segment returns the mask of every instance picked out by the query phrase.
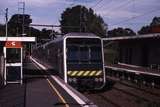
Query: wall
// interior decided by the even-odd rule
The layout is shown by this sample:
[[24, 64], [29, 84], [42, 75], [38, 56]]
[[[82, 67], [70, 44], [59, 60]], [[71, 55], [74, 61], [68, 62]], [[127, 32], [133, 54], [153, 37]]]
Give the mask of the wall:
[[138, 39], [134, 40], [123, 40], [119, 41], [119, 49], [120, 47], [119, 56], [119, 60], [120, 62], [134, 65], [149, 67], [152, 64], [159, 64], [160, 66], [160, 39], [158, 38], [159, 39], [155, 38], [157, 39], [146, 39], [136, 40]]

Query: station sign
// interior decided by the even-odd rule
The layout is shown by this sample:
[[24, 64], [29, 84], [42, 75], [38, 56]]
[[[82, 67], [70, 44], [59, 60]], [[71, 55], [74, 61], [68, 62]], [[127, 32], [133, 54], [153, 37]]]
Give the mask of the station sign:
[[19, 41], [6, 41], [5, 46], [7, 48], [21, 48], [22, 47], [22, 43]]

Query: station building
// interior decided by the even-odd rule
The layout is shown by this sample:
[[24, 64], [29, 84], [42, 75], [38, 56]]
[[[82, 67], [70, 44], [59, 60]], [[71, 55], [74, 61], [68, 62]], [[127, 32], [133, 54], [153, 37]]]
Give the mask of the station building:
[[117, 43], [118, 45], [118, 63], [122, 63], [126, 64], [139, 66], [152, 68], [156, 69], [160, 69], [160, 33], [153, 33], [155, 34], [151, 34], [139, 35], [134, 36], [116, 37], [106, 38], [107, 41], [113, 42], [113, 41]]

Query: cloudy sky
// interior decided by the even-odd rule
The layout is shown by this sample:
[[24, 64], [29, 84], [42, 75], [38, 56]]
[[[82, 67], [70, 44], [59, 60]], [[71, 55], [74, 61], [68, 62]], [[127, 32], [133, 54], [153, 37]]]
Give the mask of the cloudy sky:
[[[33, 19], [33, 23], [42, 24], [54, 24], [59, 25], [60, 16], [63, 11], [68, 7], [70, 7], [74, 6], [78, 4], [84, 5], [89, 8], [93, 8], [96, 14], [100, 15], [109, 26], [109, 29], [117, 28], [118, 27], [122, 27], [126, 28], [127, 27], [132, 29], [135, 31], [139, 30], [143, 25], [148, 25], [151, 21], [154, 16], [159, 16], [160, 18], [160, 0], [0, 0], [0, 23], [4, 23], [4, 13], [5, 8], [9, 8], [9, 17], [16, 13], [20, 13], [23, 11], [18, 11], [18, 2], [25, 2], [25, 12], [26, 14], [30, 14], [32, 19]], [[19, 7], [22, 7], [22, 4], [19, 4]]]

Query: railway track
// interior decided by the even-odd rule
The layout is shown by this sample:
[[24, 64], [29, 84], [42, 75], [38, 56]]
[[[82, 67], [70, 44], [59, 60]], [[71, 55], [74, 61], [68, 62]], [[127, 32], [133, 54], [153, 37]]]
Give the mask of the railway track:
[[140, 101], [147, 102], [147, 105], [156, 105], [156, 107], [160, 106], [160, 96], [155, 94], [155, 93], [150, 92], [152, 91], [147, 91], [143, 89], [135, 87], [134, 87], [131, 85], [118, 83], [118, 85], [112, 88], [119, 91], [130, 96], [132, 96], [140, 100]]
[[[156, 93], [158, 92], [154, 92], [147, 90], [149, 89], [145, 89], [138, 87], [134, 86], [130, 84], [124, 83], [119, 81], [119, 82], [117, 81], [111, 89], [107, 89], [101, 92], [97, 93], [85, 93], [85, 95], [100, 107], [129, 107], [127, 106], [134, 107], [159, 107], [160, 105], [160, 97], [159, 92], [157, 95]], [[102, 102], [103, 104], [103, 105], [101, 104]], [[102, 101], [99, 101], [100, 100]], [[106, 103], [103, 103], [104, 102]]]
[[[125, 82], [118, 81], [120, 82], [118, 83], [125, 85], [129, 87], [135, 88], [136, 89], [150, 94], [153, 95], [160, 97], [160, 93], [159, 89], [152, 89], [154, 88], [148, 89], [144, 89], [148, 87], [140, 86], [141, 87], [133, 85], [132, 85]], [[152, 91], [151, 92], [151, 90], [152, 90]], [[159, 91], [159, 92], [158, 93], [158, 91]]]
[[138, 84], [132, 83], [131, 82], [118, 79], [112, 78], [114, 77], [108, 77], [107, 75], [107, 79], [108, 79], [112, 81], [116, 82], [122, 85], [133, 88], [133, 89], [138, 90], [151, 95], [155, 96], [160, 97], [160, 89], [152, 88], [151, 88], [144, 86]]
[[99, 94], [93, 93], [95, 94], [91, 93], [84, 93], [84, 95], [94, 102], [97, 106], [98, 104], [98, 107], [122, 107], [116, 103], [105, 96], [101, 94]]

